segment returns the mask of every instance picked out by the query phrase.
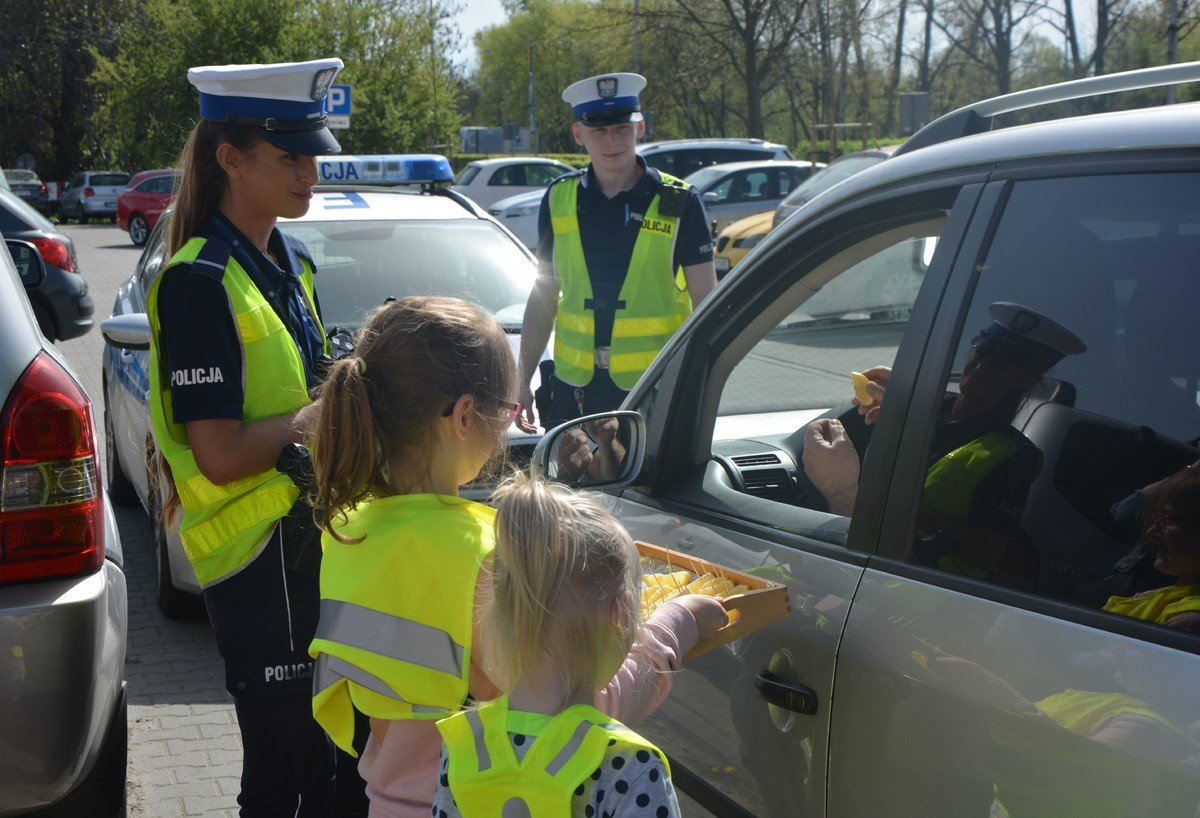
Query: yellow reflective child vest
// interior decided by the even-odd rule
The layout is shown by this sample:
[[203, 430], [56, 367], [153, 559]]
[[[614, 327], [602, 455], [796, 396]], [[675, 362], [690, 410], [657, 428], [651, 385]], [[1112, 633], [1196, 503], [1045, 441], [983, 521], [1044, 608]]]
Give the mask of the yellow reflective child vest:
[[429, 494], [413, 494], [382, 498], [359, 504], [337, 528], [338, 533], [362, 542], [342, 543], [325, 533], [320, 578], [320, 619], [309, 652], [315, 659], [313, 711], [317, 720], [336, 743], [353, 756], [354, 707], [367, 716], [389, 720], [442, 718], [461, 707], [468, 694], [476, 584], [480, 567], [494, 548], [495, 509], [457, 497]]
[[[210, 242], [200, 237], [192, 239], [176, 252], [164, 270], [151, 284], [146, 303], [152, 334], [150, 349], [149, 404], [155, 443], [168, 461], [183, 510], [180, 533], [184, 549], [202, 587], [210, 586], [238, 571], [257, 555], [276, 522], [287, 513], [299, 495], [291, 479], [273, 468], [217, 486], [207, 479], [198, 468], [187, 437], [185, 425], [174, 421], [171, 408], [170, 373], [166, 371], [161, 345], [162, 330], [157, 301], [161, 283], [175, 265], [197, 261]], [[243, 421], [247, 422], [292, 413], [309, 403], [304, 365], [290, 332], [238, 262], [215, 245], [209, 248], [227, 259], [220, 278], [228, 297], [242, 355]], [[313, 298], [313, 269], [307, 260], [301, 257], [303, 287], [310, 314], [317, 316]], [[321, 328], [323, 343], [328, 353], [328, 342]]]
[[[613, 382], [622, 389], [630, 390], [692, 310], [690, 295], [672, 267], [680, 218], [660, 214], [661, 194], [655, 194], [644, 216], [618, 299], [625, 305], [615, 311], [609, 369]], [[577, 387], [589, 384], [593, 376], [595, 363], [595, 313], [584, 305], [594, 296], [581, 240], [577, 209], [579, 177], [569, 177], [551, 186], [550, 209], [554, 238], [553, 260], [561, 292], [556, 319], [554, 352], [555, 374], [562, 380]], [[661, 174], [664, 183], [678, 185], [684, 183], [666, 174]]]
[[[558, 818], [571, 815], [571, 802], [574, 792], [602, 763], [611, 741], [651, 752], [660, 758], [669, 775], [669, 764], [661, 751], [643, 737], [591, 706], [575, 705], [552, 717], [510, 710], [506, 696], [496, 701], [455, 714], [437, 723], [447, 747], [449, 786], [463, 818]], [[508, 732], [536, 735], [532, 746], [518, 762]], [[542, 721], [540, 728], [529, 723]]]

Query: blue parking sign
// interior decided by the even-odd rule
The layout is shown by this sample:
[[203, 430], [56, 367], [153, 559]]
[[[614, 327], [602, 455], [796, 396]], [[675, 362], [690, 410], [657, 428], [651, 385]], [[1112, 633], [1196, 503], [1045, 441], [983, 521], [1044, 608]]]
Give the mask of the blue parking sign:
[[328, 93], [327, 114], [335, 116], [347, 116], [351, 114], [351, 86], [335, 84], [330, 86]]

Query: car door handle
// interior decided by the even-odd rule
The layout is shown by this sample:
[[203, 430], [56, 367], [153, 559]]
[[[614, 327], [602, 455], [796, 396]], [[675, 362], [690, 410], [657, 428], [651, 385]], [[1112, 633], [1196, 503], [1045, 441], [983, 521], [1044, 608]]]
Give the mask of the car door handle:
[[814, 690], [804, 685], [783, 682], [768, 670], [762, 670], [755, 679], [754, 684], [756, 691], [761, 698], [771, 704], [806, 715], [814, 715], [817, 711], [817, 696]]

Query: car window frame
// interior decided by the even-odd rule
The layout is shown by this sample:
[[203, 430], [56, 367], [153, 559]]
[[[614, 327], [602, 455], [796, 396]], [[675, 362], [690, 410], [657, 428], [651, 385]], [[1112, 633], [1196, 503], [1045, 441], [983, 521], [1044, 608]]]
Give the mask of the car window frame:
[[[789, 229], [774, 240], [775, 253], [758, 253], [734, 287], [716, 291], [714, 302], [699, 312], [687, 332], [679, 332], [625, 403], [633, 409], [652, 399], [659, 404], [647, 419], [652, 463], [628, 491], [636, 501], [733, 530], [739, 530], [808, 552], [857, 563], [875, 550], [879, 534], [866, 523], [871, 514], [858, 513], [849, 522], [844, 546], [783, 530], [798, 517], [808, 521], [822, 512], [745, 495], [747, 511], [735, 514], [717, 507], [722, 503], [706, 504], [705, 470], [715, 464], [710, 445], [720, 396], [735, 360], [717, 380], [712, 379], [716, 360], [777, 300], [819, 265], [872, 235], [880, 235], [887, 220], [896, 226], [926, 222], [935, 211], [922, 207], [921, 196], [954, 200], [952, 212], [940, 231], [939, 251], [928, 271], [901, 342], [898, 364], [924, 350], [926, 328], [941, 299], [951, 262], [979, 195], [978, 178], [949, 180], [899, 193], [862, 196], [806, 221], [800, 230]], [[891, 473], [890, 455], [894, 453], [894, 433], [877, 447], [873, 468]], [[881, 207], [900, 202], [917, 209], [905, 217], [880, 221]], [[878, 507], [887, 497], [863, 497], [859, 498]], [[896, 425], [903, 424], [903, 413], [897, 413]], [[808, 272], [798, 276], [796, 269], [807, 266]], [[738, 304], [739, 293], [752, 295]]]
[[[864, 472], [859, 491], [859, 503], [867, 492], [885, 497], [877, 522], [865, 519], [868, 515], [856, 514], [851, 524], [851, 539], [856, 535], [856, 523], [865, 529], [871, 522], [878, 532], [904, 532], [899, 536], [877, 536], [881, 546], [872, 558], [873, 566], [895, 575], [1084, 626], [1200, 655], [1200, 641], [1194, 634], [1180, 633], [1132, 618], [1119, 617], [1081, 605], [940, 570], [912, 561], [911, 549], [924, 482], [916, 477], [924, 473], [946, 381], [953, 365], [971, 301], [982, 270], [978, 269], [992, 241], [1014, 181], [1168, 171], [1200, 172], [1200, 158], [1169, 157], [1146, 152], [1139, 155], [1036, 158], [1013, 164], [992, 174], [980, 197], [980, 204], [949, 276], [939, 309], [931, 321], [926, 350], [922, 353], [907, 400], [907, 416], [920, 419], [910, 423], [892, 423], [881, 414], [875, 438], [885, 430], [897, 438], [893, 470], [885, 474]], [[894, 377], [889, 384], [889, 395], [897, 384]]]

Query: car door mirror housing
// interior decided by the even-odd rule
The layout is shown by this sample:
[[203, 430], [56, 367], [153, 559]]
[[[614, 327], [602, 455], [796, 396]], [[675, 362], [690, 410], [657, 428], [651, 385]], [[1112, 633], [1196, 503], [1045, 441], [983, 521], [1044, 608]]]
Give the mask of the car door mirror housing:
[[560, 425], [547, 432], [535, 449], [532, 457], [531, 468], [535, 476], [577, 487], [613, 489], [629, 485], [641, 474], [645, 459], [646, 425], [641, 415], [633, 411], [610, 411], [580, 418]]
[[149, 349], [151, 338], [151, 330], [148, 317], [145, 313], [131, 313], [109, 317], [101, 323], [101, 332], [106, 342], [109, 346], [128, 351], [141, 351]]
[[6, 243], [8, 251], [13, 261], [22, 284], [27, 288], [37, 287], [45, 280], [46, 274], [44, 261], [35, 246], [28, 242], [16, 240], [7, 240]]
[[709, 191], [702, 194], [702, 199], [706, 204], [710, 204], [719, 202], [720, 198], [718, 193], [714, 191]]

